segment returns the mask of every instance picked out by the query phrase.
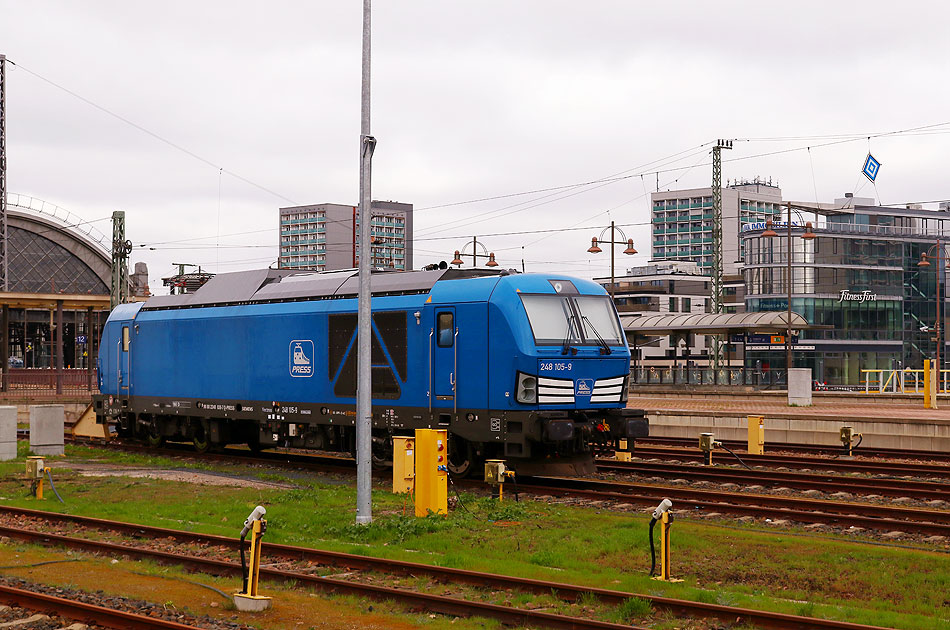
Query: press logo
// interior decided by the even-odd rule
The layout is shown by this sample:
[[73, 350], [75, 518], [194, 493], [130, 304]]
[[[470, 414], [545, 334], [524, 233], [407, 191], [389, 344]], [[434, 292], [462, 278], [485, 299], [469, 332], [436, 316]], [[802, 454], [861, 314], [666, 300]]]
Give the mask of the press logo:
[[311, 377], [313, 373], [314, 346], [312, 340], [294, 340], [290, 342], [290, 356], [289, 360], [290, 368], [290, 373], [292, 377]]
[[576, 381], [575, 388], [575, 396], [580, 397], [586, 397], [591, 396], [593, 387], [593, 383], [591, 379], [580, 379]]

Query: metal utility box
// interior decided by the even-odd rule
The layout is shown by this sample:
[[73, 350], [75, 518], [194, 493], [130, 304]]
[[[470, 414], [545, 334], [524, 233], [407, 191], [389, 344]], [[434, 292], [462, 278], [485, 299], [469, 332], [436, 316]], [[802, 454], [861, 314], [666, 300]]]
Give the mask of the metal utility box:
[[843, 445], [848, 446], [850, 445], [853, 439], [853, 428], [850, 426], [842, 426], [840, 429], [840, 439]]
[[632, 455], [629, 449], [629, 443], [627, 439], [618, 439], [617, 448], [615, 451], [615, 458], [619, 461], [632, 461]]
[[506, 469], [504, 460], [486, 460], [485, 465], [485, 470], [484, 481], [489, 484], [496, 485], [503, 483], [503, 476]]
[[17, 458], [17, 414], [18, 410], [16, 406], [0, 406], [0, 460], [5, 461]]
[[447, 488], [448, 480], [447, 457], [447, 431], [440, 429], [416, 429], [415, 434], [415, 516], [423, 517], [430, 513], [447, 515]]
[[715, 442], [713, 433], [701, 433], [699, 439], [699, 447], [703, 453], [703, 464], [707, 466], [712, 466], [713, 450]]
[[26, 461], [26, 478], [31, 480], [42, 479], [45, 471], [45, 462], [43, 457], [29, 456]]
[[30, 417], [30, 450], [37, 455], [48, 456], [64, 455], [64, 405], [51, 404], [49, 405], [30, 405], [29, 409]]
[[760, 455], [764, 454], [764, 417], [760, 416], [748, 416], [748, 453], [753, 454]]
[[408, 437], [393, 437], [393, 493], [397, 494], [412, 493], [414, 489], [415, 477], [415, 439]]

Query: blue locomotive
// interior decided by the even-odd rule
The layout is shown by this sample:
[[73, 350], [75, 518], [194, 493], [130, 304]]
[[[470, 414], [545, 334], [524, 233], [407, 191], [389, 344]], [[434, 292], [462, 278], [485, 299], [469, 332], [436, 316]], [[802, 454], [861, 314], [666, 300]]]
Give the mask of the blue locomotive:
[[[533, 472], [533, 463], [587, 463], [595, 443], [647, 435], [647, 423], [641, 410], [626, 409], [630, 354], [612, 301], [597, 283], [558, 276], [450, 269], [372, 274], [373, 459], [380, 465], [392, 460], [392, 437], [428, 427], [449, 429], [449, 469], [461, 476], [486, 457], [504, 458], [521, 473]], [[191, 441], [199, 451], [232, 443], [248, 443], [252, 449], [285, 446], [354, 453], [357, 373], [357, 272], [309, 272], [265, 269], [217, 275], [193, 294], [151, 297], [146, 303], [118, 305], [105, 324], [99, 355], [99, 391], [93, 402], [99, 420], [115, 422], [121, 435], [158, 445], [165, 440]]]

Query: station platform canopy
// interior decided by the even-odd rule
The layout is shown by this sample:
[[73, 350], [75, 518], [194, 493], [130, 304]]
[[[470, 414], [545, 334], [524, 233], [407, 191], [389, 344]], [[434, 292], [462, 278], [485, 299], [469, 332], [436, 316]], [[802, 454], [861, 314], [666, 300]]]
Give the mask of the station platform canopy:
[[[744, 333], [781, 333], [788, 329], [787, 313], [783, 311], [769, 311], [765, 312], [719, 314], [707, 313], [685, 314], [657, 314], [637, 315], [621, 314], [620, 319], [625, 332], [642, 336], [661, 336], [679, 333], [713, 334]], [[810, 324], [802, 315], [792, 312], [791, 317], [791, 329], [796, 330], [820, 329], [828, 327]]]

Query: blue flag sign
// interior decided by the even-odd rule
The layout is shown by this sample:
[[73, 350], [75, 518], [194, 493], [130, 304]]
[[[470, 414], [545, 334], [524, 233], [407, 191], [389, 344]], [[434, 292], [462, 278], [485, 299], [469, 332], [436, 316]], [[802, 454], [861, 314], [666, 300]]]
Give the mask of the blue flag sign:
[[869, 153], [862, 171], [865, 176], [873, 183], [875, 181], [881, 165], [879, 161], [877, 160]]

